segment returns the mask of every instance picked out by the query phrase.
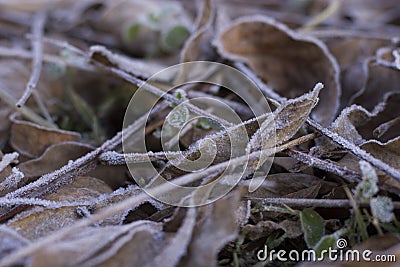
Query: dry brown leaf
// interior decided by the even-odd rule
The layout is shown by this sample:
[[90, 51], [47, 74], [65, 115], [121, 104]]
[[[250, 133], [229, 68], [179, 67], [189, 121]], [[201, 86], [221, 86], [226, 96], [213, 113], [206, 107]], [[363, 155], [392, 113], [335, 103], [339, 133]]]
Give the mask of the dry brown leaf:
[[93, 149], [93, 147], [88, 145], [76, 142], [68, 141], [50, 145], [44, 152], [40, 157], [24, 162], [18, 165], [18, 168], [24, 173], [27, 178], [37, 177], [50, 172], [63, 166], [67, 164], [69, 160], [74, 160], [82, 156], [87, 153]]
[[254, 70], [261, 77], [279, 93], [289, 99], [303, 94], [318, 82], [324, 83], [325, 88], [320, 95], [320, 103], [312, 114], [316, 120], [325, 125], [332, 121], [338, 109], [341, 91], [339, 81], [339, 68], [336, 61], [322, 42], [316, 39], [295, 33], [284, 25], [264, 16], [254, 16], [240, 19], [222, 30], [216, 42], [219, 51], [223, 56], [233, 60], [243, 61], [249, 64]]
[[251, 241], [254, 241], [261, 238], [264, 238], [270, 235], [277, 230], [283, 230], [281, 226], [277, 223], [272, 221], [261, 221], [254, 225], [248, 224], [244, 226], [241, 230], [241, 234], [242, 234], [248, 239]]
[[317, 84], [312, 92], [303, 95], [287, 102], [281, 105], [273, 112], [272, 116], [268, 117], [261, 125], [259, 129], [254, 133], [247, 147], [252, 151], [267, 148], [271, 148], [277, 145], [279, 145], [287, 141], [295, 135], [318, 102], [318, 97], [319, 93], [322, 88], [322, 84]]
[[340, 77], [342, 90], [341, 101], [341, 109], [349, 105], [351, 97], [361, 89], [366, 76], [367, 75], [364, 62], [375, 55], [375, 52], [378, 48], [388, 44], [389, 41], [364, 38], [329, 38], [326, 43], [333, 55], [337, 60], [340, 67], [341, 73]]
[[[30, 243], [29, 242], [29, 241], [20, 235], [14, 230], [4, 225], [3, 224], [0, 228], [0, 259], [4, 257], [13, 251], [22, 247]], [[26, 264], [25, 260], [17, 263], [16, 264], [24, 265]]]
[[28, 157], [35, 158], [40, 156], [49, 146], [60, 143], [68, 141], [73, 141], [77, 142], [80, 138], [80, 134], [75, 132], [46, 128], [27, 121], [22, 121], [16, 118], [12, 120], [13, 123], [11, 129], [10, 143], [13, 148], [18, 152]]
[[[72, 224], [78, 220], [79, 218], [77, 211], [77, 207], [64, 207], [53, 209], [49, 207], [44, 208], [40, 207], [34, 207], [19, 214], [7, 223], [7, 226], [13, 229], [26, 238], [30, 240], [35, 240], [57, 230]], [[87, 177], [79, 177], [70, 184], [64, 186], [56, 192], [45, 197], [45, 199], [55, 201], [66, 201], [71, 202], [82, 201], [93, 201], [101, 195], [109, 193], [113, 191], [103, 182], [95, 178]]]
[[211, 46], [211, 40], [212, 40], [214, 31], [212, 23], [214, 19], [215, 15], [215, 8], [213, 0], [204, 0], [202, 8], [199, 16], [197, 20], [197, 24], [196, 29], [187, 40], [184, 46], [181, 51], [180, 56], [180, 62], [185, 62], [201, 60], [209, 60], [213, 58], [214, 54], [213, 48]]
[[283, 230], [286, 234], [288, 238], [294, 238], [298, 237], [303, 234], [300, 222], [298, 221], [283, 220], [282, 222], [278, 223], [271, 221], [259, 221], [256, 225], [252, 225], [248, 224], [241, 229], [241, 234], [244, 234], [248, 239], [252, 241], [269, 236], [274, 232], [278, 230]]
[[209, 205], [199, 208], [198, 209], [198, 213], [197, 222], [193, 234], [192, 239], [185, 256], [180, 262], [178, 266], [217, 266], [217, 256], [221, 248], [228, 242], [233, 240], [237, 235], [237, 228], [235, 212], [239, 204], [240, 195], [240, 191], [236, 190], [225, 197]]
[[162, 242], [161, 224], [145, 221], [140, 221], [122, 226], [92, 227], [85, 228], [80, 232], [74, 235], [61, 240], [49, 247], [33, 255], [32, 266], [38, 267], [43, 266], [138, 266], [142, 266], [150, 259], [156, 255], [161, 246]]
[[359, 104], [369, 110], [373, 110], [379, 103], [384, 101], [385, 95], [390, 92], [398, 92], [399, 90], [398, 84], [400, 83], [400, 71], [387, 67], [378, 65], [376, 60], [370, 60], [365, 67], [367, 71], [363, 86], [359, 92], [351, 98], [351, 102], [355, 104]]
[[[378, 105], [375, 108], [372, 112], [370, 112], [359, 106], [354, 105], [348, 108], [344, 109], [340, 115], [331, 126], [333, 131], [357, 145], [359, 145], [366, 140], [375, 139], [379, 141], [385, 142], [397, 137], [400, 129], [400, 124], [395, 122], [392, 126], [387, 124], [400, 116], [400, 113], [398, 108], [398, 104], [400, 100], [400, 93], [389, 93], [384, 96], [383, 101]], [[386, 125], [389, 127], [382, 127]]]

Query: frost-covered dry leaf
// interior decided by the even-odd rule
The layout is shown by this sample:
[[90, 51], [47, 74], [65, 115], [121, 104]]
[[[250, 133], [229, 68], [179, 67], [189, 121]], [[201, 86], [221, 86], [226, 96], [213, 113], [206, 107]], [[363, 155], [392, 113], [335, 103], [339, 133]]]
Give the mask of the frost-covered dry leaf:
[[26, 121], [22, 121], [14, 118], [11, 130], [10, 143], [15, 150], [24, 155], [28, 157], [37, 157], [41, 155], [49, 146], [67, 141], [79, 141], [80, 137], [80, 134], [75, 132], [53, 129], [46, 128]]
[[156, 223], [143, 221], [139, 221], [122, 226], [92, 227], [85, 228], [80, 232], [66, 239], [61, 240], [52, 246], [33, 255], [32, 266], [68, 266], [72, 265], [89, 266], [143, 266], [148, 260], [156, 255], [158, 250], [161, 246], [162, 238], [161, 225]]
[[[44, 208], [40, 207], [34, 207], [23, 212], [7, 223], [7, 226], [13, 229], [26, 238], [30, 240], [34, 240], [47, 235], [52, 232], [72, 224], [80, 218], [77, 211], [77, 207], [65, 207], [53, 209], [49, 207]], [[77, 179], [72, 183], [64, 187], [55, 193], [51, 194], [46, 197], [47, 200], [58, 201], [68, 201], [72, 202], [79, 201], [93, 201], [101, 195], [106, 193], [110, 193], [111, 189], [101, 181], [97, 179], [88, 177], [82, 177]]]
[[46, 149], [40, 157], [26, 161], [18, 165], [20, 169], [25, 175], [25, 176], [30, 178], [37, 177], [50, 172], [55, 169], [62, 167], [64, 165], [68, 164], [68, 161], [77, 159], [87, 153], [93, 149], [91, 146], [76, 142], [68, 141], [53, 144], [46, 148]]
[[303, 95], [287, 102], [281, 105], [274, 111], [272, 116], [269, 117], [261, 124], [259, 129], [254, 134], [248, 145], [248, 150], [258, 150], [262, 148], [271, 148], [277, 145], [279, 145], [287, 141], [292, 137], [293, 137], [303, 124], [310, 114], [312, 109], [318, 104], [318, 96], [323, 86], [322, 84], [317, 84], [312, 92]]
[[339, 69], [336, 61], [323, 43], [319, 40], [297, 34], [282, 24], [267, 17], [255, 16], [237, 20], [232, 25], [226, 26], [222, 29], [216, 43], [220, 53], [225, 57], [246, 62], [254, 69], [256, 73], [279, 93], [288, 98], [293, 98], [306, 92], [318, 82], [322, 82], [325, 86], [320, 95], [320, 105], [315, 108], [314, 115], [319, 122], [326, 125], [333, 120], [338, 108], [341, 91], [339, 81]]
[[220, 249], [228, 242], [232, 241], [237, 235], [238, 226], [236, 223], [235, 210], [239, 204], [240, 192], [236, 191], [210, 205], [205, 206], [198, 211], [199, 216], [194, 231], [190, 245], [186, 254], [178, 266], [217, 266], [217, 256]]

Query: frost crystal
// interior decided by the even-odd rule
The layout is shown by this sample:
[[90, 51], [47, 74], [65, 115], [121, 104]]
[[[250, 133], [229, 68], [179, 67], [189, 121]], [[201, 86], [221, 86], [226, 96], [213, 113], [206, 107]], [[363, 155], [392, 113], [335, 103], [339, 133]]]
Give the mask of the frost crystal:
[[5, 154], [1, 160], [0, 163], [0, 172], [1, 172], [11, 163], [12, 163], [16, 162], [19, 155], [17, 152], [12, 152], [14, 153]]
[[359, 163], [362, 174], [362, 176], [363, 180], [359, 183], [355, 189], [354, 193], [356, 199], [363, 202], [363, 201], [367, 201], [371, 199], [379, 190], [377, 185], [378, 179], [377, 175], [374, 169], [368, 162], [364, 161], [360, 161]]
[[377, 196], [376, 198], [372, 198], [370, 202], [371, 211], [373, 216], [381, 222], [391, 222], [393, 218], [393, 211], [394, 207], [392, 201], [389, 197], [383, 196]]
[[8, 176], [5, 179], [5, 180], [0, 183], [0, 189], [8, 189], [17, 188], [17, 187], [19, 183], [25, 176], [17, 167], [13, 167], [15, 168], [12, 168], [12, 173]]

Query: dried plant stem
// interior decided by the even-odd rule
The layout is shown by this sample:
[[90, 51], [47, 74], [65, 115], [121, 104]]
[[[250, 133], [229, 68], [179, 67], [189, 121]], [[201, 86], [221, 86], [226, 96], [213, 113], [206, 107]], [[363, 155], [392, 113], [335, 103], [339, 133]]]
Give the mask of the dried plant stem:
[[347, 169], [346, 167], [342, 167], [333, 162], [328, 161], [320, 159], [304, 153], [290, 149], [289, 149], [287, 153], [289, 156], [299, 161], [308, 165], [308, 166], [317, 168], [340, 176], [345, 179], [353, 182], [355, 181], [359, 181], [361, 178], [361, 174], [358, 173], [352, 170]]
[[361, 159], [365, 160], [378, 169], [382, 171], [391, 176], [400, 182], [400, 172], [387, 164], [376, 158], [364, 150], [355, 145], [346, 139], [333, 132], [314, 121], [310, 119], [307, 119], [307, 123], [318, 131], [320, 132], [342, 147], [348, 150]]
[[46, 20], [46, 13], [43, 11], [39, 11], [35, 16], [32, 28], [32, 34], [36, 37], [32, 40], [32, 44], [33, 50], [32, 48], [33, 55], [32, 68], [32, 72], [24, 93], [21, 98], [17, 101], [16, 106], [19, 108], [23, 106], [30, 96], [35, 88], [39, 80], [42, 67], [42, 59], [43, 55], [42, 44], [42, 40], [45, 22]]
[[159, 152], [137, 153], [131, 153], [121, 154], [114, 151], [109, 151], [100, 155], [99, 159], [102, 164], [109, 165], [121, 165], [133, 163], [148, 162], [149, 160], [153, 161], [160, 160], [167, 160], [171, 158], [178, 157], [181, 155], [181, 151], [167, 151]]
[[[28, 107], [22, 106], [17, 110], [21, 113], [28, 119], [38, 124], [39, 125], [50, 128], [57, 128], [54, 124], [49, 122], [38, 115], [32, 110]], [[0, 84], [0, 99], [10, 106], [15, 108], [16, 102], [17, 100], [6, 92], [9, 90], [5, 88]]]
[[[75, 61], [66, 59], [55, 55], [45, 54], [43, 56], [43, 61], [46, 62], [52, 63], [75, 68], [87, 71], [94, 71], [95, 69], [94, 67], [88, 64], [86, 64], [76, 63]], [[18, 48], [12, 47], [14, 48], [2, 47], [0, 45], [0, 56], [3, 57], [7, 57], [23, 59], [32, 59], [33, 57], [32, 53], [29, 51], [24, 49]]]
[[41, 206], [49, 208], [54, 209], [62, 207], [69, 207], [88, 206], [93, 205], [93, 202], [87, 201], [76, 202], [66, 201], [54, 201], [35, 198], [15, 198], [11, 199], [3, 197], [1, 198], [0, 199], [0, 206], [26, 205], [32, 205]]
[[53, 126], [58, 128], [58, 127], [53, 121], [49, 112], [47, 108], [43, 102], [41, 98], [37, 92], [38, 91], [33, 91], [33, 94], [35, 101], [39, 108], [42, 114], [50, 124], [55, 125]]
[[334, 0], [330, 2], [330, 3], [324, 10], [315, 16], [301, 28], [297, 31], [304, 32], [308, 32], [313, 29], [324, 21], [330, 17], [340, 9], [341, 5], [341, 0]]
[[19, 154], [16, 152], [12, 152], [14, 153], [11, 153], [3, 155], [0, 161], [0, 173], [6, 168], [7, 168], [9, 164], [14, 162], [18, 160]]
[[[313, 199], [291, 198], [258, 198], [246, 197], [246, 199], [259, 201], [266, 205], [277, 205], [282, 206], [286, 205], [291, 207], [302, 208], [312, 207], [329, 208], [352, 208], [354, 203], [350, 200], [344, 199]], [[369, 202], [355, 203], [359, 207], [363, 207], [367, 208], [370, 206]], [[394, 208], [396, 209], [400, 209], [400, 202], [393, 202]]]

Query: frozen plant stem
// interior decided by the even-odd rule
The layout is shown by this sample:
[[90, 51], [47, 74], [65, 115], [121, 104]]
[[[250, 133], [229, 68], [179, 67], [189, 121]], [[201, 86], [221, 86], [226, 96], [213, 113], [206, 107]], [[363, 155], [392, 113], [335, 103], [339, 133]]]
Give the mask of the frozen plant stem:
[[[23, 106], [18, 109], [19, 112], [25, 116], [25, 117], [33, 122], [37, 123], [39, 125], [50, 128], [58, 128], [53, 124], [55, 123], [51, 123], [44, 119], [29, 108], [25, 106]], [[9, 90], [8, 88], [4, 88], [0, 83], [0, 99], [10, 106], [15, 108], [16, 99], [7, 93]]]
[[16, 152], [12, 152], [14, 153], [4, 154], [0, 162], [0, 173], [11, 163], [16, 162], [19, 156], [20, 155]]
[[[376, 158], [371, 155], [364, 150], [360, 148], [341, 136], [320, 125], [320, 124], [313, 120], [309, 118], [306, 121], [306, 123], [330, 139], [341, 147], [351, 152], [358, 157], [368, 162], [375, 167], [380, 170], [391, 176], [400, 182], [400, 172], [387, 164]], [[255, 74], [242, 63], [237, 63], [236, 67], [250, 77], [257, 85], [264, 94], [278, 102], [282, 103], [287, 100], [280, 96], [270, 88], [265, 85]]]
[[114, 151], [109, 151], [100, 155], [99, 159], [102, 164], [107, 165], [121, 165], [133, 163], [137, 163], [160, 160], [167, 160], [171, 158], [179, 157], [181, 153], [180, 151], [172, 151], [158, 152], [138, 153], [131, 153], [121, 154]]
[[42, 40], [45, 22], [46, 20], [46, 15], [45, 11], [41, 10], [35, 16], [32, 28], [32, 33], [34, 37], [32, 40], [32, 51], [33, 55], [32, 66], [32, 72], [29, 80], [26, 87], [25, 91], [20, 99], [17, 101], [16, 106], [19, 108], [23, 106], [30, 96], [35, 88], [39, 80], [42, 67], [43, 50], [42, 49]]
[[[264, 205], [277, 205], [282, 206], [286, 205], [291, 207], [302, 208], [314, 207], [327, 208], [352, 208], [354, 203], [350, 200], [344, 199], [314, 199], [292, 198], [256, 198], [248, 197], [248, 199], [253, 200], [257, 200], [261, 201]], [[369, 202], [361, 202], [355, 204], [359, 206], [357, 207], [367, 208], [370, 206]], [[394, 202], [394, 209], [400, 209], [400, 202]]]

